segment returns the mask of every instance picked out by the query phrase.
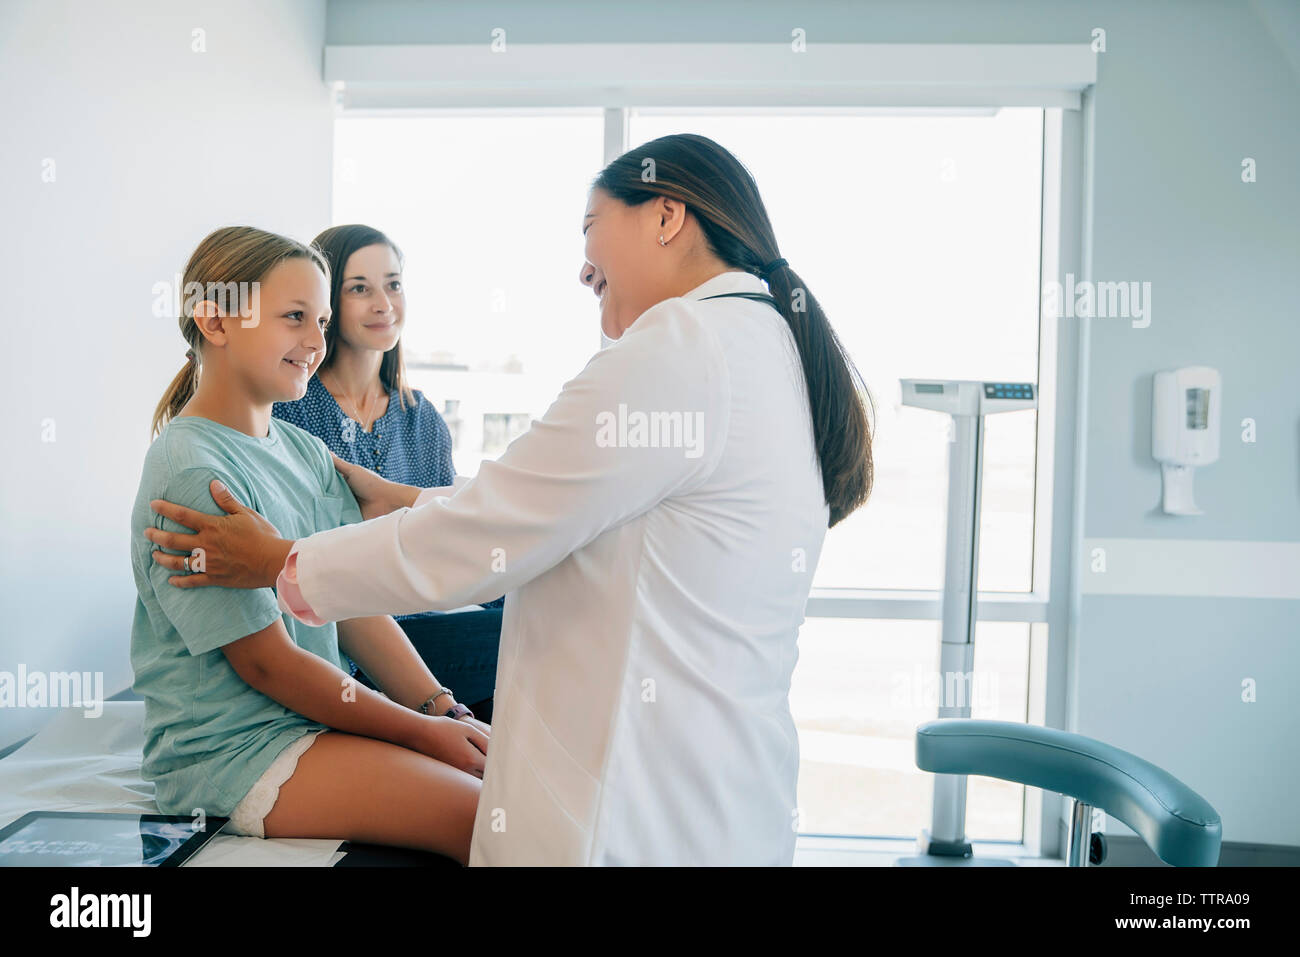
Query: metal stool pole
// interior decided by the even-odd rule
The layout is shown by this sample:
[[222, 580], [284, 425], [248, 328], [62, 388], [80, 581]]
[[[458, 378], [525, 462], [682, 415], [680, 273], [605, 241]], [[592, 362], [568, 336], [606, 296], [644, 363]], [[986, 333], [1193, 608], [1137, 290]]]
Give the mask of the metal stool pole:
[[1091, 829], [1092, 805], [1076, 800], [1074, 802], [1065, 863], [1071, 867], [1088, 867], [1091, 841]]

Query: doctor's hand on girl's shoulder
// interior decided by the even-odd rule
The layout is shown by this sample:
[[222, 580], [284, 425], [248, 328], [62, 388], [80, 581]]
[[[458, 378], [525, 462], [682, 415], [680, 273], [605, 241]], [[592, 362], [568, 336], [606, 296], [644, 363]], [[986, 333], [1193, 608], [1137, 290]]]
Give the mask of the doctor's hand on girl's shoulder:
[[480, 778], [483, 776], [489, 739], [487, 734], [467, 722], [448, 717], [427, 716], [421, 738], [413, 749]]
[[331, 453], [335, 468], [347, 482], [358, 503], [364, 520], [368, 520], [385, 515], [400, 508], [412, 506], [421, 489], [390, 481], [363, 466], [348, 462]]
[[[168, 532], [152, 526], [144, 528], [144, 537], [161, 548], [188, 553], [176, 555], [156, 549], [151, 553], [154, 562], [178, 573], [167, 580], [171, 585], [183, 588], [201, 587], [213, 585], [234, 588], [257, 588], [273, 586], [293, 544], [281, 538], [275, 526], [258, 512], [243, 505], [219, 479], [213, 479], [208, 486], [212, 499], [227, 515], [212, 515], [162, 500], [151, 500], [152, 511], [194, 532], [190, 533]], [[203, 563], [196, 568], [187, 563], [201, 554]]]

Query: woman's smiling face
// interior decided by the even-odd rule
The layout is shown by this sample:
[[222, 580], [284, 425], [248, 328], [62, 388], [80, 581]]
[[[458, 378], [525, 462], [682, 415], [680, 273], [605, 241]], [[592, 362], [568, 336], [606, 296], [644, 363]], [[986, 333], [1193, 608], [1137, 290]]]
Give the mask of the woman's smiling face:
[[600, 300], [601, 329], [608, 338], [617, 339], [643, 312], [657, 301], [646, 288], [650, 284], [646, 261], [648, 248], [656, 242], [652, 235], [659, 221], [651, 203], [631, 208], [597, 187], [591, 191], [583, 223], [585, 261], [580, 272], [580, 281], [591, 288]]
[[339, 295], [339, 337], [348, 345], [354, 348], [386, 352], [397, 346], [403, 326], [405, 302], [400, 263], [393, 249], [386, 244], [378, 243], [360, 248], [349, 256], [343, 270], [343, 279]]

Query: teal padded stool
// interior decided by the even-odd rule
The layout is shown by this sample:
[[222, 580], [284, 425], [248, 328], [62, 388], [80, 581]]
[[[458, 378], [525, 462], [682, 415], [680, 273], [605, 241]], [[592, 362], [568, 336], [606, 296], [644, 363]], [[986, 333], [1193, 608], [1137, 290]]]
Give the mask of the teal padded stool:
[[1100, 808], [1132, 828], [1163, 861], [1174, 866], [1218, 866], [1221, 838], [1220, 814], [1202, 797], [1166, 771], [1130, 753], [1082, 735], [1014, 722], [960, 718], [933, 720], [917, 726], [916, 763], [919, 769], [937, 774], [976, 775], [999, 778], [1055, 792], [1074, 800], [1066, 862], [1070, 866], [1086, 866], [1104, 859], [1104, 840], [1089, 833], [1092, 807]]

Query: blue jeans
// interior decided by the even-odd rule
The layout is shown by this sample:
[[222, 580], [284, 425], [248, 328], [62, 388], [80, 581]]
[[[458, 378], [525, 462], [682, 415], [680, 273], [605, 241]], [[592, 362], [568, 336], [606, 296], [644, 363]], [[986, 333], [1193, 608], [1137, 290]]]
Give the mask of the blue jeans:
[[[429, 612], [395, 619], [438, 682], [453, 691], [456, 700], [467, 705], [478, 719], [490, 724], [503, 609], [499, 606], [453, 613]], [[358, 669], [355, 673], [359, 682], [373, 689], [375, 685]]]

